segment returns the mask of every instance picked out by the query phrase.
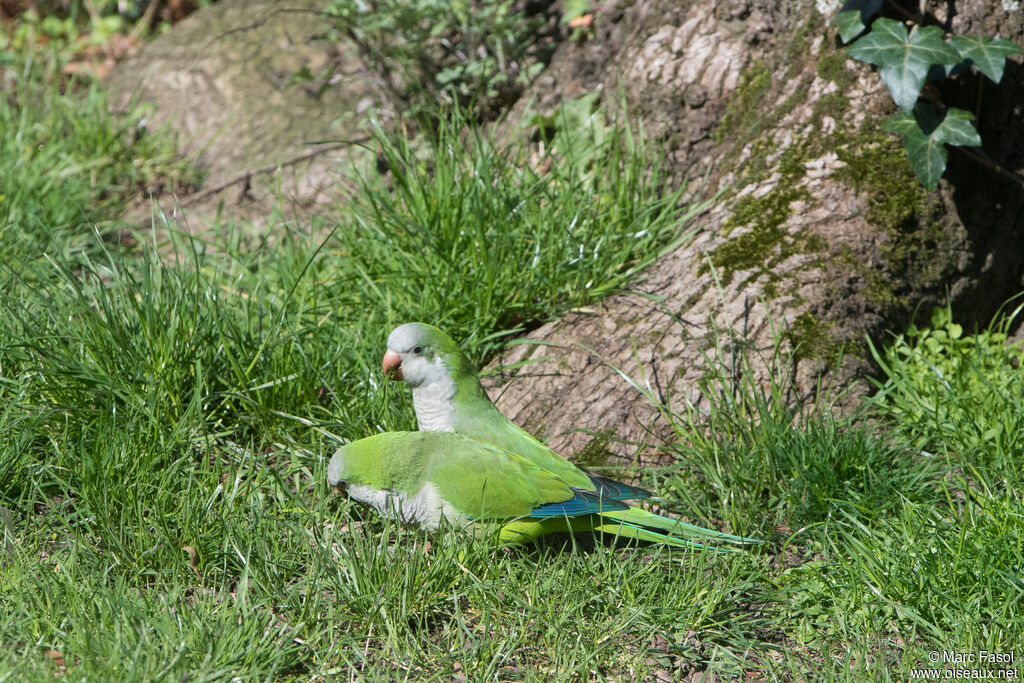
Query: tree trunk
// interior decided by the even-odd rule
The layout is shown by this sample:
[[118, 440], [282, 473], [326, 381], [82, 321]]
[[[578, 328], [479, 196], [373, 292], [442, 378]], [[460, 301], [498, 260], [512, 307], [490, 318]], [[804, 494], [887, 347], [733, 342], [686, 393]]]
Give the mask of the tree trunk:
[[[140, 100], [156, 105], [148, 123], [153, 130], [167, 125], [178, 134], [180, 148], [204, 173], [202, 189], [183, 197], [162, 197], [167, 214], [183, 214], [190, 229], [202, 231], [220, 226], [223, 212], [238, 222], [250, 219], [261, 232], [275, 211], [307, 218], [320, 205], [338, 201], [350, 187], [339, 181], [340, 171], [359, 149], [350, 143], [369, 140], [363, 113], [373, 108], [384, 125], [393, 118], [379, 80], [364, 68], [347, 41], [328, 41], [322, 0], [292, 0], [286, 4], [269, 0], [224, 0], [197, 11], [112, 70], [105, 82], [114, 109], [124, 111]], [[151, 221], [149, 201], [137, 212], [144, 225]]]
[[[704, 195], [722, 194], [696, 224], [697, 236], [651, 267], [630, 291], [613, 296], [592, 310], [575, 312], [533, 331], [529, 337], [547, 344], [515, 346], [495, 367], [534, 360], [516, 373], [494, 375], [488, 387], [503, 412], [570, 456], [594, 441], [619, 453], [636, 452], [631, 442], [657, 442], [669, 433], [651, 402], [620, 375], [620, 370], [674, 410], [703, 403], [702, 382], [715, 365], [737, 372], [745, 355], [756, 382], [779, 381], [797, 403], [815, 399], [819, 389], [855, 388], [838, 399], [839, 408], [851, 406], [866, 389], [858, 379], [872, 370], [866, 339], [885, 341], [885, 334], [950, 298], [961, 321], [985, 322], [1007, 298], [1024, 288], [1024, 190], [1011, 173], [1024, 171], [1024, 119], [1019, 102], [1024, 68], [1011, 58], [999, 86], [970, 73], [942, 89], [943, 102], [975, 112], [985, 152], [1004, 172], [953, 148], [947, 173], [936, 192], [925, 192], [911, 170], [900, 141], [881, 127], [895, 108], [875, 69], [846, 57], [828, 16], [809, 0], [778, 3], [767, 0], [721, 0], [717, 2], [623, 2], [606, 4], [595, 16], [594, 33], [585, 43], [565, 41], [525, 98], [548, 114], [562, 101], [602, 88], [607, 95], [622, 91], [631, 120], [641, 119], [648, 134], [665, 143], [673, 169], [692, 178], [710, 177]], [[949, 14], [931, 17], [953, 33], [1000, 36], [1024, 44], [1024, 12], [1004, 3], [975, 1], [942, 5]], [[918, 4], [906, 2], [907, 13], [889, 16], [906, 19]], [[774, 358], [777, 343], [785, 353]]]

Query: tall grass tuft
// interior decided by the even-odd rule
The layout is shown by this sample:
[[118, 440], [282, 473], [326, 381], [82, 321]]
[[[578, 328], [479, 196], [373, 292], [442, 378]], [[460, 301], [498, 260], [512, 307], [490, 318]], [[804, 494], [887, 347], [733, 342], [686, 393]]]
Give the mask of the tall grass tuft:
[[532, 156], [527, 144], [499, 145], [490, 135], [460, 119], [441, 122], [433, 141], [420, 148], [405, 138], [376, 132], [385, 176], [362, 175], [364, 193], [329, 245], [345, 263], [327, 286], [340, 307], [365, 311], [364, 316], [383, 326], [410, 320], [430, 321], [462, 340], [477, 362], [499, 349], [502, 339], [490, 335], [534, 327], [560, 312], [593, 302], [636, 278], [669, 245], [687, 236], [686, 224], [704, 206], [682, 202], [685, 185], [673, 190], [657, 156], [638, 135], [593, 115], [582, 128], [561, 127], [543, 157]]

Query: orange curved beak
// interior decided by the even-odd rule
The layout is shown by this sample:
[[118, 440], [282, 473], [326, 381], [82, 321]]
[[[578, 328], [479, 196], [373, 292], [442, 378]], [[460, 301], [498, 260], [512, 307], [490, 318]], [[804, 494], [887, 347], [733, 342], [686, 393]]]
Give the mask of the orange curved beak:
[[401, 366], [401, 357], [394, 351], [388, 349], [384, 355], [382, 365], [384, 374], [394, 380], [403, 381]]

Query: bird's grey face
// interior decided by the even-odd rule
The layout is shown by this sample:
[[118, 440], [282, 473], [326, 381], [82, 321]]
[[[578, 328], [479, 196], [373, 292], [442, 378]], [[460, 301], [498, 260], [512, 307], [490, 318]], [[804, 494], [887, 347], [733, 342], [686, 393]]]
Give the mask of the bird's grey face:
[[410, 323], [398, 327], [389, 336], [382, 364], [385, 375], [399, 381], [405, 381], [412, 389], [438, 381], [450, 381], [448, 369], [430, 338], [430, 329], [418, 323]]

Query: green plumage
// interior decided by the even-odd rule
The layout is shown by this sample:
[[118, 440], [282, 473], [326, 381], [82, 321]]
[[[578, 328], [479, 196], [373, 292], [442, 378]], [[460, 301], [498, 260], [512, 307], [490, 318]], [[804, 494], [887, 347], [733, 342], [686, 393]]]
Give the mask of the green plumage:
[[455, 342], [440, 329], [421, 323], [405, 323], [391, 332], [382, 364], [385, 373], [410, 385], [420, 432], [377, 435], [339, 449], [327, 470], [332, 483], [348, 480], [350, 496], [372, 505], [382, 512], [430, 529], [438, 526], [442, 518], [458, 525], [486, 522], [488, 528], [498, 527], [498, 538], [505, 542], [531, 541], [553, 532], [589, 532], [680, 547], [700, 547], [703, 540], [743, 544], [755, 541], [686, 524], [628, 504], [626, 500], [651, 496], [647, 490], [584, 472], [507, 419], [489, 399], [474, 370]]
[[433, 530], [439, 528], [442, 518], [459, 527], [483, 522], [481, 529], [495, 530], [501, 542], [529, 542], [551, 533], [564, 532], [601, 533], [621, 538], [663, 543], [675, 547], [702, 547], [688, 536], [706, 540], [747, 543], [752, 541], [675, 521], [586, 490], [578, 489], [520, 456], [462, 435], [446, 432], [390, 432], [369, 437], [339, 448], [328, 466], [328, 481], [333, 485], [347, 483], [350, 496], [374, 506], [384, 514]]
[[415, 496], [428, 482], [435, 487], [444, 502], [469, 519], [504, 519], [529, 516], [535, 508], [546, 504], [566, 501], [574, 498], [574, 492], [565, 482], [533, 465], [525, 459], [469, 438], [446, 432], [388, 432], [362, 439], [340, 448], [329, 465], [328, 476], [332, 485], [340, 481]]

